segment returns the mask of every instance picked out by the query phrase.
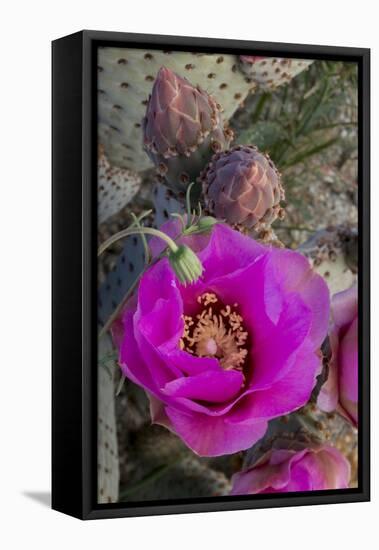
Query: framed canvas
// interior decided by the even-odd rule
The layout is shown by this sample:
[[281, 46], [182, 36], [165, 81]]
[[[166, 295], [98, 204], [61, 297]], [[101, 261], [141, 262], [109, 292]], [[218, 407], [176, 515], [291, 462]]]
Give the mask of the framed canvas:
[[370, 459], [369, 320], [369, 49], [84, 31], [53, 41], [53, 271], [52, 508], [83, 519], [365, 501], [369, 500]]

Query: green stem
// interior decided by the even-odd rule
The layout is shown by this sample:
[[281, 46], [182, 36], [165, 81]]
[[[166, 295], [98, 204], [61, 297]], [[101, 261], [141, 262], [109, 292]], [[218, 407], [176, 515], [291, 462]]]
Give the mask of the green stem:
[[[132, 295], [147, 267], [137, 276], [137, 277], [123, 297], [100, 331], [98, 337], [99, 339], [108, 332], [113, 323], [117, 318], [128, 299]], [[154, 264], [164, 256], [162, 252], [158, 257], [152, 260], [148, 265], [149, 267]]]
[[145, 235], [145, 234], [154, 236], [160, 238], [166, 242], [172, 252], [176, 252], [179, 249], [174, 240], [164, 233], [156, 229], [148, 227], [144, 228], [128, 228], [117, 233], [113, 235], [98, 247], [98, 256], [102, 255], [104, 251], [117, 241], [131, 235]]
[[296, 155], [291, 159], [280, 166], [283, 171], [290, 167], [303, 161], [307, 158], [312, 156], [318, 153], [334, 144], [338, 141], [338, 138], [333, 138], [329, 140]]
[[191, 206], [191, 192], [193, 185], [194, 187], [195, 182], [191, 182], [188, 186], [187, 190], [186, 191], [186, 200], [187, 220], [187, 228], [191, 226], [192, 221]]
[[256, 107], [252, 117], [252, 124], [256, 123], [259, 119], [262, 112], [265, 104], [271, 94], [267, 93], [263, 93], [259, 99]]
[[[150, 260], [150, 252], [147, 241], [146, 236], [142, 233], [141, 238], [144, 250], [145, 258], [145, 263], [148, 264]], [[134, 222], [131, 227], [135, 226], [139, 228], [143, 228], [140, 222], [142, 217], [138, 218], [133, 212], [132, 214], [131, 214], [134, 221]]]

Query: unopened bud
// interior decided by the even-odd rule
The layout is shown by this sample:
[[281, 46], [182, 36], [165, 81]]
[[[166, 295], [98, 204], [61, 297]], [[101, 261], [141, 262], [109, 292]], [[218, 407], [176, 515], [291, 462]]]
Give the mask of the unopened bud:
[[197, 281], [200, 277], [203, 271], [203, 267], [197, 255], [186, 245], [179, 245], [176, 251], [170, 250], [168, 258], [171, 265], [177, 277], [182, 284], [186, 285]]

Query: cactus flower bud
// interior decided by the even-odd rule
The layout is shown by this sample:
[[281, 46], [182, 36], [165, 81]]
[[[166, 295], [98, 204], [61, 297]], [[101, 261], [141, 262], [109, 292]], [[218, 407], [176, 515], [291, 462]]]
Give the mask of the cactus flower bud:
[[170, 264], [179, 280], [183, 284], [196, 282], [202, 274], [203, 270], [203, 267], [197, 255], [186, 245], [181, 245], [175, 250], [170, 250], [169, 256], [168, 256]]
[[207, 233], [210, 232], [215, 224], [219, 223], [219, 221], [215, 218], [211, 216], [205, 216], [201, 218], [200, 218], [195, 224], [186, 229], [185, 234], [187, 235]]
[[204, 216], [204, 217], [200, 219], [197, 225], [198, 229], [198, 233], [199, 231], [200, 233], [210, 231], [213, 227], [214, 225], [218, 223], [217, 219], [211, 216]]
[[227, 152], [216, 154], [212, 159], [201, 176], [205, 201], [207, 207], [212, 214], [230, 224], [241, 225], [249, 229], [254, 228], [259, 229], [270, 224], [283, 213], [280, 203], [284, 198], [284, 192], [281, 182], [279, 173], [268, 156], [259, 152], [256, 147], [248, 146], [237, 146]]
[[199, 87], [195, 87], [187, 80], [179, 76], [163, 66], [158, 73], [152, 90], [143, 124], [144, 146], [147, 153], [156, 166], [159, 176], [175, 191], [185, 191], [190, 181], [195, 181], [204, 166], [215, 152], [225, 149], [230, 143], [232, 136], [232, 132], [223, 126], [220, 114], [221, 108], [214, 99]]

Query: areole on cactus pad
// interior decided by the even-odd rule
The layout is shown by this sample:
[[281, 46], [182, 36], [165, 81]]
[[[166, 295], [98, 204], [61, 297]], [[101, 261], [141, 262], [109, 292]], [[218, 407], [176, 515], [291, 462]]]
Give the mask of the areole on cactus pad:
[[241, 55], [239, 59], [241, 70], [251, 81], [257, 85], [259, 89], [268, 90], [273, 90], [280, 86], [287, 83], [304, 70], [307, 69], [312, 62], [304, 59], [292, 59], [286, 58], [268, 57]]

